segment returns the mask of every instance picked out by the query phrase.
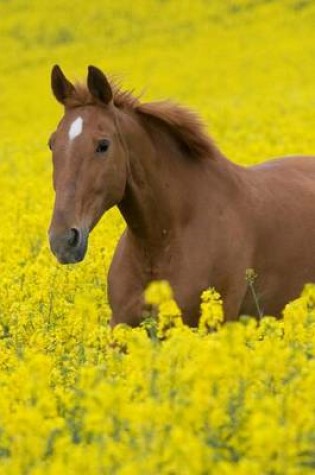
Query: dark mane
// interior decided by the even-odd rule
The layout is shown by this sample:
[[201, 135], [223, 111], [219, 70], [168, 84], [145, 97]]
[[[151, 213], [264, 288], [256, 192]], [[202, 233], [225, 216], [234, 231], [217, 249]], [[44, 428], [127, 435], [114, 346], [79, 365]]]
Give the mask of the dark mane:
[[136, 107], [136, 111], [145, 116], [150, 117], [164, 124], [176, 138], [182, 146], [185, 151], [192, 157], [197, 158], [212, 158], [216, 155], [217, 151], [215, 146], [205, 130], [204, 124], [198, 115], [189, 109], [169, 101], [160, 101], [162, 102], [143, 103]]
[[[97, 99], [93, 97], [86, 85], [81, 83], [76, 83], [75, 88], [71, 96], [66, 98], [66, 106], [69, 108], [73, 108], [83, 106], [100, 104]], [[135, 109], [139, 104], [140, 106], [139, 96], [134, 96], [133, 91], [123, 90], [121, 89], [117, 82], [113, 81], [110, 82], [113, 94], [114, 105], [119, 108], [124, 109]]]
[[[185, 107], [179, 105], [170, 101], [165, 101], [145, 103], [141, 103], [139, 96], [135, 96], [132, 91], [122, 90], [116, 82], [111, 81], [114, 105], [121, 109], [133, 111], [148, 119], [152, 118], [157, 121], [164, 124], [176, 138], [187, 152], [194, 158], [209, 157], [214, 157], [218, 152], [214, 144], [205, 131], [205, 127], [201, 119], [196, 113]], [[97, 100], [93, 97], [86, 86], [82, 84], [76, 84], [74, 93], [67, 100], [67, 107], [76, 107], [97, 104]]]

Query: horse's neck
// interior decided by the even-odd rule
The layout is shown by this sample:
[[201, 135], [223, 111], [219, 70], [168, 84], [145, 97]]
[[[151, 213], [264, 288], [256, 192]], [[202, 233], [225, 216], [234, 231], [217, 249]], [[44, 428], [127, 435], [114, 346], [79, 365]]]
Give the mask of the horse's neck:
[[120, 210], [129, 228], [136, 237], [153, 242], [159, 242], [164, 235], [169, 231], [173, 224], [173, 213], [174, 177], [171, 176], [171, 164], [166, 163], [168, 158], [157, 150], [153, 140], [148, 133], [136, 119], [131, 119], [128, 124], [128, 130], [124, 132], [126, 146], [128, 153], [128, 168], [126, 188], [124, 197], [122, 201], [119, 205]]
[[[229, 169], [229, 162], [219, 155], [212, 157], [216, 163], [211, 163], [211, 158], [198, 160], [185, 156], [175, 138], [165, 131], [163, 127], [159, 128], [145, 126], [140, 122], [134, 119], [129, 123], [125, 136], [129, 156], [128, 161], [129, 167], [125, 195], [119, 206], [121, 212], [134, 236], [153, 245], [163, 243], [168, 236], [180, 230], [191, 218], [200, 204], [200, 200], [206, 201], [211, 189], [215, 192], [214, 188], [220, 193], [224, 193], [224, 183], [222, 183], [222, 191], [217, 190], [224, 178], [224, 168]], [[209, 170], [212, 166], [213, 174]]]

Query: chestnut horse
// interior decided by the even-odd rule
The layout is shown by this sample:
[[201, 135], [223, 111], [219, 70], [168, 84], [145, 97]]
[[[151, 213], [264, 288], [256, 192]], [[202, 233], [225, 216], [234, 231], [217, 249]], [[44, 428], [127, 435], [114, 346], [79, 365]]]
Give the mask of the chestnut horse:
[[245, 277], [246, 269], [253, 268], [258, 276], [254, 286], [264, 314], [279, 315], [286, 302], [298, 296], [306, 282], [315, 281], [315, 157], [290, 157], [247, 168], [236, 165], [223, 156], [206, 133], [199, 118], [189, 110], [169, 102], [142, 103], [139, 99], [111, 84], [100, 70], [92, 66], [88, 68], [87, 86], [71, 84], [58, 66], [54, 66], [51, 79], [53, 92], [57, 100], [64, 105], [64, 116], [48, 142], [53, 153], [53, 179], [56, 196], [49, 234], [51, 249], [61, 263], [81, 262], [86, 253], [89, 233], [108, 209], [117, 205], [127, 225], [118, 245], [110, 267], [108, 279], [108, 296], [112, 311], [111, 325], [123, 322], [136, 327], [141, 321], [144, 307], [143, 292], [149, 281], [163, 279], [169, 280], [186, 323], [193, 326], [198, 323], [201, 291], [213, 285], [222, 294], [226, 321], [235, 319], [241, 314], [257, 315], [257, 308]]

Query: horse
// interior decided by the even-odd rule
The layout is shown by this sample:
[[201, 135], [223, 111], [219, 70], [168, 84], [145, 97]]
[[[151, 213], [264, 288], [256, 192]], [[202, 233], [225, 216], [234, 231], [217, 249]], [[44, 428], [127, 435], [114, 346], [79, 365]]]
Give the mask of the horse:
[[[170, 284], [186, 325], [197, 326], [200, 315], [200, 296], [203, 290], [213, 286], [222, 295], [225, 321], [236, 320], [241, 314], [258, 316], [257, 299], [262, 313], [279, 317], [286, 303], [298, 296], [305, 283], [315, 281], [315, 156], [293, 156], [270, 160], [259, 165], [248, 167], [237, 165], [224, 156], [206, 132], [204, 125], [196, 113], [171, 101], [143, 102], [131, 92], [122, 90], [114, 81], [109, 80], [101, 70], [93, 66], [88, 67], [87, 84], [72, 84], [58, 66], [54, 65], [51, 75], [51, 86], [54, 96], [64, 107], [64, 116], [49, 141], [53, 159], [53, 183], [55, 191], [55, 202], [49, 232], [50, 248], [61, 264], [81, 262], [86, 253], [89, 234], [107, 210], [116, 205], [127, 225], [119, 241], [108, 274], [108, 298], [112, 311], [111, 326], [122, 322], [135, 327], [141, 323], [145, 307], [144, 290], [152, 280], [167, 280]], [[253, 269], [257, 277], [255, 281], [255, 300], [245, 276], [247, 269]]]

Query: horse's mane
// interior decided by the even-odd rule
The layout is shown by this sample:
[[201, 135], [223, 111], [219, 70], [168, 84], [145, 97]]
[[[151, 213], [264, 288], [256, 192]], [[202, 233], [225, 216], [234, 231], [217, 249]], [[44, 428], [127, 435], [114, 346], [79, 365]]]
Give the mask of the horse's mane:
[[[164, 125], [179, 142], [192, 158], [215, 157], [218, 152], [210, 137], [206, 133], [204, 124], [198, 115], [194, 112], [187, 108], [170, 101], [165, 101], [142, 103], [139, 96], [134, 95], [133, 91], [123, 90], [115, 81], [111, 81], [111, 85], [113, 93], [113, 99], [114, 105], [118, 108], [126, 111], [131, 110], [145, 118], [152, 118], [156, 121]], [[99, 103], [91, 94], [86, 86], [81, 84], [76, 84], [74, 93], [67, 100], [67, 107], [78, 107], [84, 105], [89, 105]]]

